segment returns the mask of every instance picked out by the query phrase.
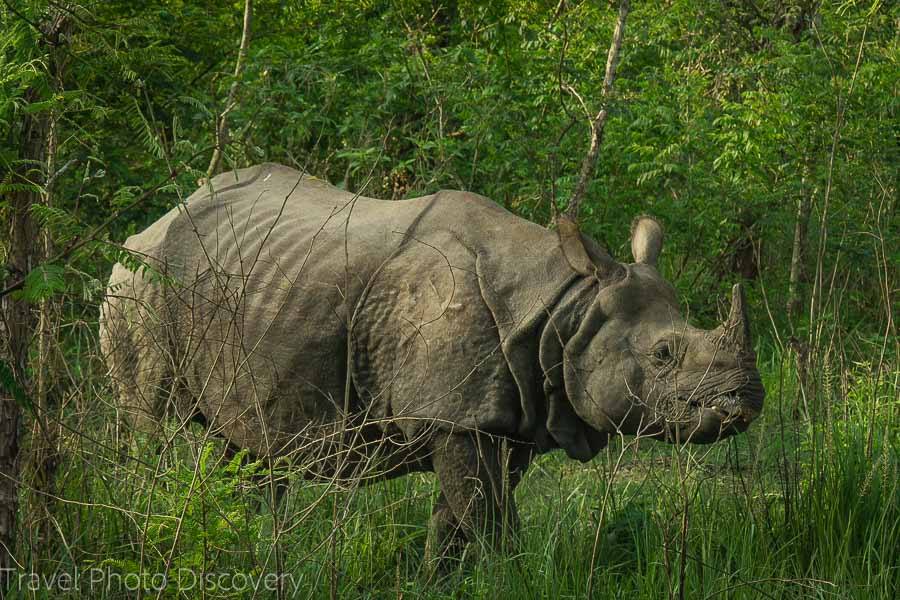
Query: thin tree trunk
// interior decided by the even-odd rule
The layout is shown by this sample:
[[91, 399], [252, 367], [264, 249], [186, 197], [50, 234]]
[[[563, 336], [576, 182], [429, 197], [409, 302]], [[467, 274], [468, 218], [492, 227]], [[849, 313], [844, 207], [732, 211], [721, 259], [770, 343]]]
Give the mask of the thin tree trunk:
[[[27, 460], [23, 460], [23, 479], [36, 493], [32, 494], [26, 505], [28, 509], [22, 517], [24, 530], [30, 533], [31, 556], [36, 556], [35, 548], [47, 548], [46, 542], [50, 536], [48, 499], [53, 497], [55, 474], [58, 458], [59, 425], [54, 410], [56, 403], [52, 401], [52, 386], [50, 363], [53, 355], [53, 340], [51, 323], [59, 303], [56, 298], [43, 298], [39, 303], [36, 319], [36, 331], [37, 353], [33, 369], [34, 411]], [[58, 164], [60, 112], [58, 108], [53, 108], [46, 123], [44, 186], [41, 202], [49, 208], [54, 205], [54, 190], [59, 168]], [[35, 255], [36, 261], [44, 261], [53, 254], [53, 241], [49, 229], [34, 232], [38, 239]], [[51, 55], [48, 62], [52, 71], [54, 92], [61, 92], [64, 66], [58, 53], [51, 49]]]
[[811, 199], [807, 194], [803, 194], [799, 200], [795, 225], [792, 253], [790, 268], [788, 300], [786, 307], [788, 317], [790, 321], [798, 314], [803, 302], [801, 286], [804, 273], [804, 260], [806, 253], [809, 220], [811, 211]]
[[237, 90], [248, 52], [252, 30], [253, 0], [245, 0], [242, 35], [234, 72], [233, 79], [223, 110], [216, 122], [215, 137], [215, 145], [206, 176], [207, 180], [217, 173], [221, 162], [223, 147], [226, 143], [228, 133], [227, 120], [228, 115], [234, 107], [236, 99]]
[[[790, 268], [788, 298], [786, 305], [786, 312], [792, 332], [794, 325], [794, 318], [802, 311], [804, 300], [802, 286], [805, 275], [804, 270], [807, 249], [808, 231], [812, 205], [812, 197], [814, 193], [808, 193], [804, 190], [798, 201]], [[795, 354], [798, 377], [798, 385], [792, 408], [792, 415], [796, 419], [801, 417], [801, 405], [805, 414], [809, 417], [809, 405], [807, 399], [808, 366], [809, 362], [809, 346], [792, 335], [790, 348]]]

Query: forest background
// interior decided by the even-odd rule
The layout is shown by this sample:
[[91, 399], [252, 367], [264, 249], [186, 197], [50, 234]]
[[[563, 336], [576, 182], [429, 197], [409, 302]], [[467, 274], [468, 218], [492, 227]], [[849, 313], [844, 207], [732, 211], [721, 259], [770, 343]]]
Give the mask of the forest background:
[[[755, 597], [894, 597], [900, 578], [900, 415], [896, 297], [900, 223], [897, 217], [899, 7], [882, 1], [680, 0], [632, 3], [612, 95], [600, 94], [618, 3], [557, 0], [244, 1], [166, 0], [59, 2], [4, 0], [0, 4], [0, 223], [0, 565], [47, 574], [100, 565], [131, 574], [178, 568], [291, 572], [310, 596], [493, 593], [623, 594]], [[745, 282], [769, 398], [764, 420], [747, 435], [703, 451], [622, 443], [583, 470], [548, 456], [521, 494], [527, 535], [521, 556], [497, 562], [480, 559], [443, 583], [418, 578], [427, 510], [413, 499], [432, 497], [434, 484], [425, 476], [360, 492], [311, 490], [298, 483], [286, 504], [234, 521], [256, 494], [259, 464], [202, 459], [219, 453], [216, 446], [120, 461], [108, 382], [96, 346], [98, 307], [111, 264], [123, 258], [122, 242], [183, 200], [211, 173], [269, 160], [293, 165], [351, 191], [397, 200], [449, 188], [475, 191], [542, 225], [571, 198], [588, 145], [591, 117], [602, 107], [609, 111], [598, 166], [581, 209], [581, 227], [625, 260], [631, 219], [653, 213], [667, 228], [661, 268], [696, 324], [715, 322], [732, 283]], [[207, 470], [199, 488], [192, 480], [200, 464]], [[406, 523], [389, 534], [384, 523]]]

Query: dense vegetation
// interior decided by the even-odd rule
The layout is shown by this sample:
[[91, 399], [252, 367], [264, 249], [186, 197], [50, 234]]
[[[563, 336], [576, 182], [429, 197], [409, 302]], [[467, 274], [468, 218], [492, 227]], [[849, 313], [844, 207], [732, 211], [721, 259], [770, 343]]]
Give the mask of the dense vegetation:
[[[520, 553], [503, 558], [475, 553], [457, 573], [431, 581], [419, 569], [434, 486], [422, 475], [363, 489], [334, 489], [295, 482], [276, 511], [260, 479], [266, 465], [224, 458], [219, 443], [189, 444], [200, 430], [187, 431], [157, 456], [148, 440], [130, 441], [130, 457], [120, 456], [111, 395], [97, 349], [97, 309], [112, 262], [123, 257], [119, 244], [188, 196], [209, 173], [218, 130], [225, 141], [220, 170], [265, 161], [285, 162], [367, 196], [401, 199], [444, 188], [473, 190], [540, 224], [571, 197], [588, 143], [589, 114], [597, 112], [616, 3], [546, 0], [256, 1], [245, 58], [237, 68], [245, 3], [202, 0], [111, 0], [78, 3], [5, 0], [0, 6], [0, 285], [6, 321], [0, 325], [0, 403], [22, 413], [16, 564], [23, 571], [47, 575], [100, 568], [123, 574], [192, 572], [291, 575], [300, 596], [657, 597], [895, 597], [900, 585], [900, 406], [896, 323], [898, 129], [898, 6], [890, 2], [797, 0], [633, 2], [597, 170], [582, 210], [582, 227], [625, 260], [630, 220], [639, 213], [653, 213], [667, 226], [662, 271], [675, 284], [692, 319], [706, 325], [721, 312], [717, 299], [737, 280], [749, 287], [758, 353], [769, 393], [765, 415], [748, 434], [710, 448], [678, 448], [623, 439], [585, 468], [552, 455], [540, 459], [518, 493], [525, 529]], [[209, 585], [209, 597], [247, 597], [251, 594]]]

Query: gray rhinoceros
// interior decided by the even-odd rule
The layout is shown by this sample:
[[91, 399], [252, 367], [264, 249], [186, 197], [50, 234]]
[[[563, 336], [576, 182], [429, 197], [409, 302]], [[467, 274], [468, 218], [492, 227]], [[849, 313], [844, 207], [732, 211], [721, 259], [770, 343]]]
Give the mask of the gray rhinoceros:
[[743, 430], [761, 412], [764, 390], [756, 367], [742, 292], [735, 285], [729, 321], [711, 332], [692, 328], [681, 315], [674, 289], [656, 270], [663, 229], [649, 216], [634, 220], [631, 245], [635, 263], [621, 265], [564, 218], [555, 232], [522, 219], [477, 194], [451, 191], [395, 202], [356, 196], [282, 165], [266, 164], [221, 175], [125, 244], [144, 265], [135, 272], [118, 263], [113, 269], [101, 322], [101, 342], [114, 379], [124, 422], [144, 431], [198, 419], [232, 444], [262, 456], [293, 454], [309, 476], [361, 481], [419, 471], [435, 471], [442, 490], [433, 512], [430, 549], [460, 544], [480, 528], [493, 536], [518, 522], [511, 493], [534, 455], [558, 448], [582, 462], [592, 458], [619, 432], [679, 442], [710, 442]]

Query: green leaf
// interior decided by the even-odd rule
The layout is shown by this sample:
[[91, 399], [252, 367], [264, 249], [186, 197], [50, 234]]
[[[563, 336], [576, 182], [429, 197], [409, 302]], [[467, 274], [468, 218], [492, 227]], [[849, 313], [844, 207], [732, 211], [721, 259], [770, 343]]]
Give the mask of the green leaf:
[[56, 294], [66, 290], [65, 273], [64, 267], [60, 265], [48, 264], [41, 265], [29, 272], [25, 279], [23, 288], [16, 293], [16, 297], [32, 303], [38, 302], [49, 298]]

